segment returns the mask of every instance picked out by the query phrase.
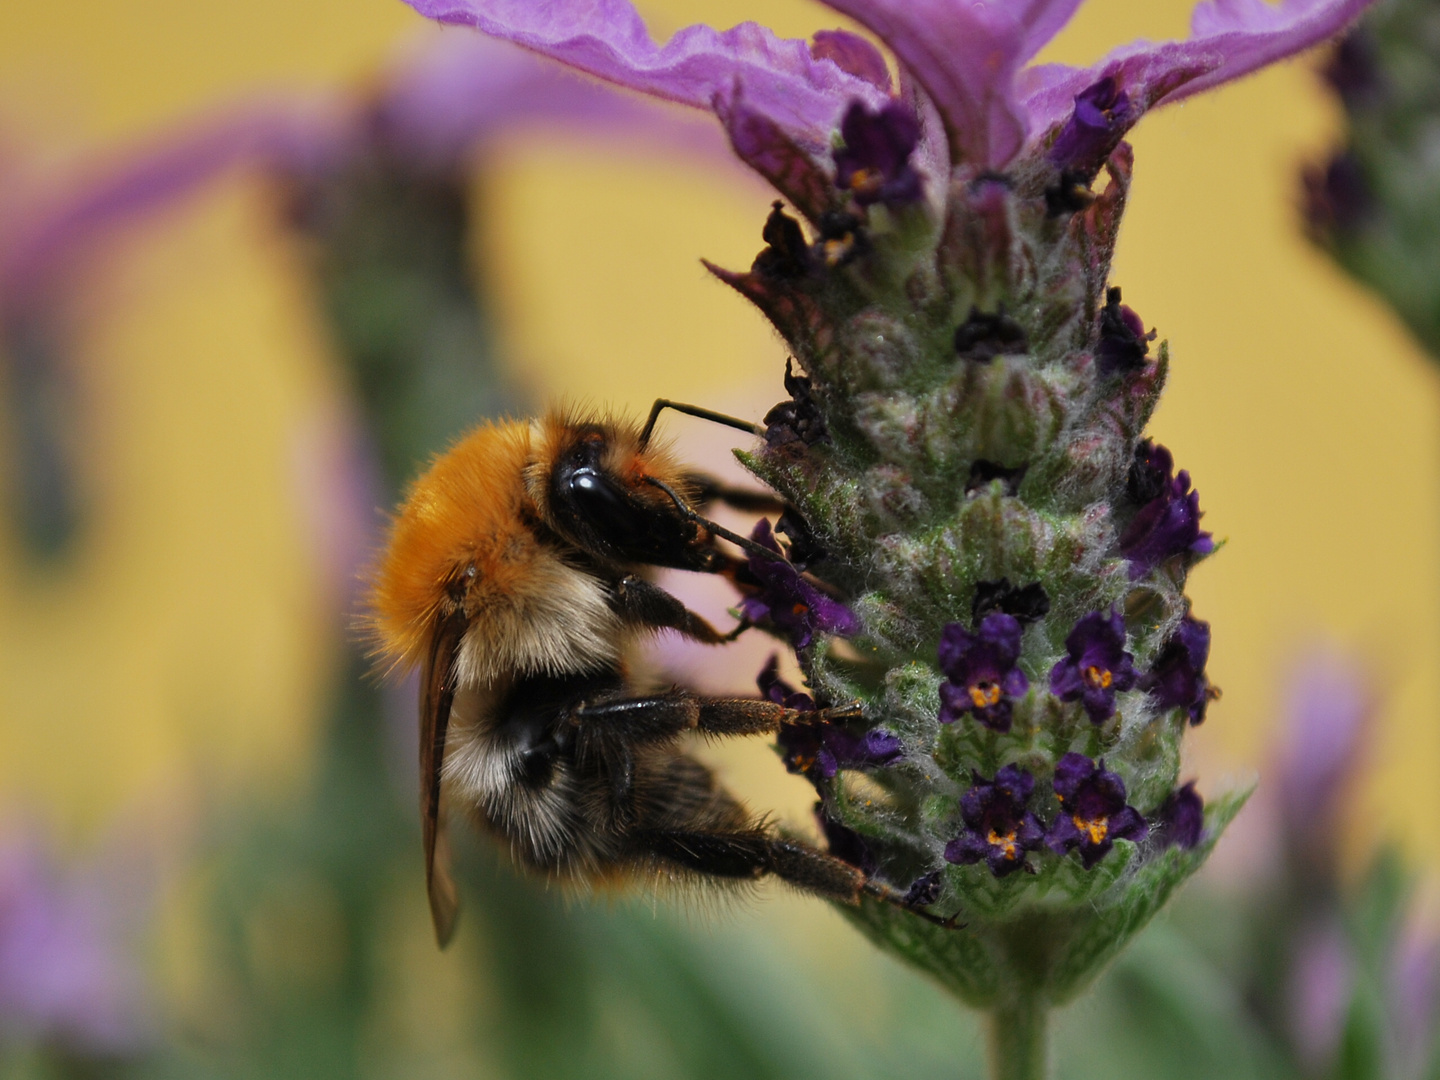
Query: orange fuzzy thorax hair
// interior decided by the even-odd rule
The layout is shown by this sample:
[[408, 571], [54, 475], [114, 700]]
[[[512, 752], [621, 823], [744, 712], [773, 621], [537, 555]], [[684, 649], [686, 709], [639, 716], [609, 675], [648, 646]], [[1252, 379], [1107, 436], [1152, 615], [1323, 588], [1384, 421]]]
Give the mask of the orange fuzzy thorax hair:
[[516, 587], [526, 574], [527, 553], [536, 540], [524, 521], [534, 513], [522, 480], [531, 455], [531, 424], [527, 421], [506, 421], [481, 425], [443, 454], [412, 485], [393, 522], [383, 559], [375, 575], [370, 597], [371, 620], [380, 653], [393, 665], [407, 668], [418, 662], [428, 644], [431, 629], [447, 600], [447, 589], [473, 561], [480, 575], [496, 590]]
[[[665, 449], [652, 443], [642, 452], [638, 445], [638, 428], [630, 423], [554, 409], [537, 421], [502, 421], [481, 425], [436, 459], [429, 470], [415, 481], [392, 523], [388, 544], [372, 582], [369, 623], [380, 655], [393, 667], [407, 668], [421, 661], [436, 620], [451, 602], [448, 594], [468, 565], [476, 568], [473, 580], [463, 583], [469, 614], [485, 613], [497, 636], [519, 623], [538, 594], [564, 588], [565, 567], [553, 551], [544, 550], [532, 527], [537, 519], [550, 523], [548, 479], [562, 456], [585, 431], [602, 430], [606, 439], [605, 468], [643, 488], [641, 475], [655, 476], [684, 493], [683, 471]], [[659, 490], [645, 488], [642, 496], [664, 502], [669, 499]]]

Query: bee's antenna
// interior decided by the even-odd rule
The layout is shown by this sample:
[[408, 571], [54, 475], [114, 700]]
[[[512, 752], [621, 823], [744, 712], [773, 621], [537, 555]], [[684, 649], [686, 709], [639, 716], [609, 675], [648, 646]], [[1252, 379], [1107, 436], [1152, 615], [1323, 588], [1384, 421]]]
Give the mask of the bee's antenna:
[[689, 415], [741, 430], [757, 436], [763, 436], [765, 431], [763, 426], [700, 407], [664, 399], [657, 399], [652, 406], [648, 419], [639, 436], [639, 447], [643, 451], [648, 444], [659, 414], [667, 408]]
[[714, 534], [735, 544], [748, 552], [773, 560], [789, 564], [789, 560], [781, 553], [766, 547], [751, 539], [742, 536], [704, 517], [689, 507], [679, 494], [661, 480], [650, 476], [643, 476], [642, 481], [660, 489], [669, 496], [682, 516], [704, 527]]

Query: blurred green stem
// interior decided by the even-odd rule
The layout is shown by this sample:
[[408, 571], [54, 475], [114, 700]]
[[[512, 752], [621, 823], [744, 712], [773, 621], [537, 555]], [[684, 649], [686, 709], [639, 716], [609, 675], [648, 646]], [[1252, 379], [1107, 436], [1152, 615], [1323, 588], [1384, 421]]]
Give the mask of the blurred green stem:
[[1047, 1008], [1035, 998], [1029, 996], [999, 1001], [989, 1016], [989, 1047], [992, 1080], [1043, 1080], [1047, 1075]]

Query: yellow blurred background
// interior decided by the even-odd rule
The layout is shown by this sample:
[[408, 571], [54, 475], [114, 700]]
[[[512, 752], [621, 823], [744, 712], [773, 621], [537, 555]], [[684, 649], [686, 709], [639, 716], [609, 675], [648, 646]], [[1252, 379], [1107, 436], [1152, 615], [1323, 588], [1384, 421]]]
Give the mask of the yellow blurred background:
[[[294, 252], [281, 240], [261, 186], [238, 175], [181, 208], [126, 251], [122, 284], [111, 288], [75, 375], [91, 431], [84, 479], [95, 516], [64, 574], [36, 573], [15, 550], [0, 551], [0, 801], [44, 805], [70, 841], [82, 844], [116, 814], [183, 804], [194, 792], [293, 782], [303, 770], [333, 670], [333, 586], [323, 578], [314, 540], [315, 491], [298, 464], [348, 423], [344, 395]], [[1214, 625], [1213, 678], [1226, 692], [1190, 745], [1205, 790], [1263, 762], [1287, 663], [1314, 642], [1337, 642], [1373, 662], [1381, 689], [1379, 736], [1355, 843], [1393, 834], [1428, 867], [1440, 862], [1440, 641], [1440, 453], [1434, 371], [1389, 313], [1306, 247], [1297, 227], [1295, 170], [1327, 145], [1336, 117], [1304, 60], [1147, 118], [1136, 133], [1137, 177], [1114, 273], [1128, 303], [1172, 345], [1172, 382], [1152, 431], [1194, 475], [1210, 527], [1227, 545], [1191, 579], [1196, 612]], [[768, 194], [718, 166], [532, 135], [508, 141], [485, 180], [490, 232], [478, 257], [495, 289], [504, 356], [536, 399], [558, 393], [640, 411], [658, 394], [758, 415], [779, 397], [784, 350], [758, 314], [702, 270], [698, 257], [745, 267], [758, 249]], [[221, 5], [162, 0], [85, 0], [81, 5], [0, 4], [0, 124], [6, 156], [124, 140], [254, 90], [346, 86], [365, 80], [404, 38], [433, 31], [398, 0], [263, 0]], [[1047, 58], [1088, 61], [1124, 39], [1183, 35], [1191, 0], [1091, 0]], [[840, 20], [807, 0], [650, 0], [639, 4], [660, 34], [697, 19], [723, 26], [751, 17], [797, 37]], [[742, 783], [790, 783], [771, 797], [801, 814], [810, 795], [753, 747], [722, 759]]]

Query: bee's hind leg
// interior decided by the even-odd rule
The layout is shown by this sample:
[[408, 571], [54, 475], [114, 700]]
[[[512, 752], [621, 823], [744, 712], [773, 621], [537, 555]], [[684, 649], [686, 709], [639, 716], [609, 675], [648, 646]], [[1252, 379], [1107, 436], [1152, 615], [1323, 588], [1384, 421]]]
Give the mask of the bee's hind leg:
[[705, 831], [681, 829], [648, 831], [635, 834], [635, 838], [647, 852], [677, 866], [708, 876], [738, 880], [753, 880], [771, 873], [809, 894], [852, 904], [857, 902], [866, 880], [863, 872], [839, 859], [800, 842], [774, 838], [758, 828], [730, 831]]

